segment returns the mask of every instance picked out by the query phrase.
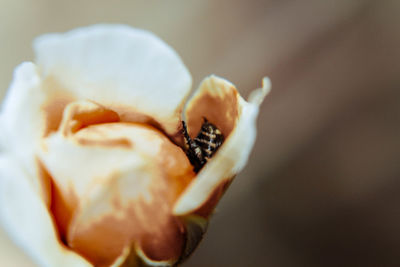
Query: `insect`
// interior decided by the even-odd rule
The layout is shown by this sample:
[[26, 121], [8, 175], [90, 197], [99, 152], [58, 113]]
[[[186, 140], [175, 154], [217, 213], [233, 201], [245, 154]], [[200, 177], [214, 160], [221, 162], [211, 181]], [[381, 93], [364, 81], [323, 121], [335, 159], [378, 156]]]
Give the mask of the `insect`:
[[182, 123], [183, 128], [182, 131], [184, 136], [186, 148], [186, 154], [189, 160], [194, 167], [194, 171], [198, 172], [205, 164], [214, 154], [222, 144], [224, 140], [224, 137], [220, 130], [212, 123], [208, 122], [206, 118], [203, 118], [204, 121], [198, 134], [193, 140], [187, 132], [186, 124], [183, 120]]

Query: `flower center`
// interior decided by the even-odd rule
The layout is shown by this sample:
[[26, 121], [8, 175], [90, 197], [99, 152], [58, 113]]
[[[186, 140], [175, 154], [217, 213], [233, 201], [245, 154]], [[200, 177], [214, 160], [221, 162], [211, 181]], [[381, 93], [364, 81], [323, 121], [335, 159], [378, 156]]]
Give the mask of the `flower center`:
[[51, 202], [50, 207], [61, 237], [67, 246], [84, 256], [96, 266], [109, 266], [126, 250], [136, 250], [154, 260], [177, 260], [183, 249], [185, 232], [183, 225], [172, 213], [172, 208], [175, 201], [195, 176], [190, 163], [182, 149], [173, 143], [163, 133], [147, 124], [121, 122], [117, 113], [93, 103], [85, 101], [71, 103], [66, 106], [61, 123], [57, 131], [44, 138], [39, 158], [52, 183]]

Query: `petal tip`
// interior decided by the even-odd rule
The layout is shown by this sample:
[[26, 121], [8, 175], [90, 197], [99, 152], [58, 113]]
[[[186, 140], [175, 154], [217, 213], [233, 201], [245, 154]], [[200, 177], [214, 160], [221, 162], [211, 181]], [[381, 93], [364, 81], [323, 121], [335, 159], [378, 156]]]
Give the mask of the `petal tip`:
[[264, 87], [262, 87], [265, 92], [265, 94], [268, 94], [270, 92], [272, 84], [271, 85], [271, 81], [269, 77], [264, 77], [262, 82], [263, 86]]
[[187, 212], [187, 210], [192, 210], [193, 208], [194, 207], [189, 207], [189, 208], [181, 203], [183, 202], [181, 201], [180, 201], [176, 203], [173, 208], [173, 215], [176, 216], [182, 216], [186, 214]]
[[271, 89], [271, 82], [270, 78], [266, 77], [264, 77], [262, 81], [262, 88], [257, 89], [252, 92], [251, 93], [249, 96], [248, 101], [259, 106], [264, 100], [265, 97], [270, 93]]
[[13, 84], [17, 81], [20, 81], [29, 82], [36, 85], [40, 82], [39, 81], [37, 74], [37, 67], [35, 63], [29, 61], [25, 61], [18, 65], [14, 70], [13, 75], [13, 79], [12, 83], [10, 87], [11, 88]]

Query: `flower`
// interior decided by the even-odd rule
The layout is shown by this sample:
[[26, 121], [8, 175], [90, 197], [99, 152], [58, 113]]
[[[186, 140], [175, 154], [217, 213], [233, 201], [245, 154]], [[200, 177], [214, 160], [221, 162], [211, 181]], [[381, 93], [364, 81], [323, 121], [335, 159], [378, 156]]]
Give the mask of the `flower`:
[[47, 34], [35, 40], [36, 63], [26, 62], [16, 68], [13, 80], [4, 101], [0, 115], [0, 224], [18, 245], [40, 266], [173, 266], [187, 257], [200, 241], [212, 212], [221, 196], [233, 178], [245, 165], [255, 139], [255, 122], [259, 107], [269, 89], [269, 80], [265, 77], [263, 88], [254, 91], [247, 102], [241, 98], [233, 85], [224, 79], [214, 76], [207, 77], [187, 104], [184, 112], [190, 136], [196, 136], [205, 118], [216, 126], [225, 137], [225, 141], [199, 172], [195, 173], [185, 152], [185, 142], [182, 132], [182, 111], [191, 87], [191, 76], [177, 54], [168, 46], [149, 32], [120, 25], [96, 25], [61, 34]]

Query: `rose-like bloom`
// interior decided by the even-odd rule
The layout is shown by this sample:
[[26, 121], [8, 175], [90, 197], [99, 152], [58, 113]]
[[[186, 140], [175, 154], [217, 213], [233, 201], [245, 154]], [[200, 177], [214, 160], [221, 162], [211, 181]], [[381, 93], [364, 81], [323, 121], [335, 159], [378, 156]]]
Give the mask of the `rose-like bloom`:
[[[5, 98], [0, 115], [0, 223], [11, 237], [39, 266], [172, 266], [185, 259], [197, 245], [205, 230], [210, 216], [221, 196], [233, 178], [245, 166], [255, 139], [255, 122], [260, 104], [269, 89], [269, 80], [264, 78], [264, 87], [254, 91], [246, 102], [231, 83], [215, 76], [207, 77], [182, 111], [191, 88], [191, 76], [175, 52], [151, 33], [119, 25], [97, 25], [72, 31], [65, 34], [51, 34], [42, 36], [35, 40], [36, 63], [23, 63], [15, 70], [14, 79]], [[199, 133], [204, 117], [221, 131], [225, 141], [199, 172], [195, 173], [185, 152], [187, 148], [182, 131], [182, 117], [186, 120], [189, 133], [193, 138]]]

